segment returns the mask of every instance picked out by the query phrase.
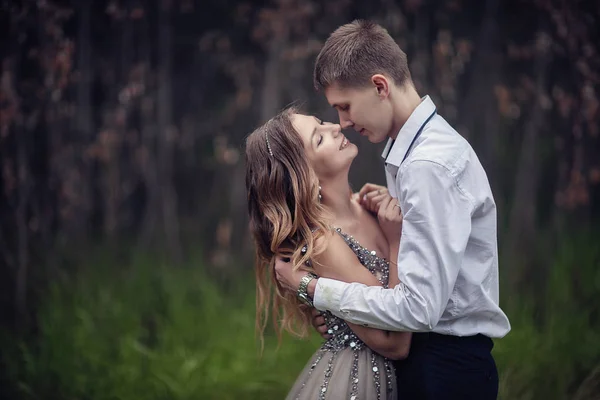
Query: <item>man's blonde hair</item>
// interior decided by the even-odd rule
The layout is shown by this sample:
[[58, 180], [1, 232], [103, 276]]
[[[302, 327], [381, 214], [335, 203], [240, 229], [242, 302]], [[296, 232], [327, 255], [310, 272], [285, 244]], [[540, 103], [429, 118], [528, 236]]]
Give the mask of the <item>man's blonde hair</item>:
[[382, 74], [393, 79], [398, 87], [412, 81], [406, 55], [383, 27], [373, 22], [362, 20], [355, 20], [336, 29], [328, 38], [316, 59], [313, 77], [313, 82], [316, 90], [323, 90], [332, 85], [336, 84], [343, 88], [357, 88], [367, 86], [372, 76], [376, 74]]

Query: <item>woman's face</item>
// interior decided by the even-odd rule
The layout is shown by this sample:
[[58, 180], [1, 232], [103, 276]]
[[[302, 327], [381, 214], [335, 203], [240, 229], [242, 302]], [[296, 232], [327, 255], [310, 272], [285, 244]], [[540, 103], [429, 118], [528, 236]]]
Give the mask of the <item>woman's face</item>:
[[294, 127], [301, 137], [304, 144], [305, 152], [308, 158], [310, 164], [320, 179], [332, 178], [342, 172], [347, 172], [353, 160], [356, 156], [358, 152], [357, 146], [348, 141], [341, 131], [340, 125], [320, 121], [317, 117], [298, 114], [292, 114], [292, 122]]

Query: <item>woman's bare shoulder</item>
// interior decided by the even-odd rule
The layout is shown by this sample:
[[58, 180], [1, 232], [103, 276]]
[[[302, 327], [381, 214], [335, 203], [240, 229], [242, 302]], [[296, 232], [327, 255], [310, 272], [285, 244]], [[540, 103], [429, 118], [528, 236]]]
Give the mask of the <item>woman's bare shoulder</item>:
[[361, 264], [358, 258], [339, 233], [333, 232], [327, 239], [327, 244], [324, 251], [314, 257], [313, 262], [313, 267], [318, 276], [340, 280], [346, 282], [358, 282], [366, 284], [370, 286], [376, 286], [380, 284], [375, 277]]

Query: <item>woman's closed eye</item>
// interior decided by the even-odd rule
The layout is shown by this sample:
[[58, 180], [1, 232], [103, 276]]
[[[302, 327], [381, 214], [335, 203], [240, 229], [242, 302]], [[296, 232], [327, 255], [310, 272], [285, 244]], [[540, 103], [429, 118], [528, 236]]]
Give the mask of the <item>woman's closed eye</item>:
[[317, 146], [321, 145], [321, 144], [323, 140], [323, 135], [319, 135], [318, 142], [317, 141]]

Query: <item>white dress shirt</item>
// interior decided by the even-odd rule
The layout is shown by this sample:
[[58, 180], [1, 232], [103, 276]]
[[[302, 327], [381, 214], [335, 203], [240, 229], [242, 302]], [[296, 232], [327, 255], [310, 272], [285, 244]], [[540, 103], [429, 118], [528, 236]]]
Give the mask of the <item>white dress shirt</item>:
[[402, 237], [397, 261], [400, 284], [394, 288], [371, 287], [358, 283], [349, 283], [323, 278], [318, 279], [314, 297], [314, 306], [320, 310], [327, 310], [349, 322], [394, 331], [433, 332], [457, 336], [470, 336], [480, 333], [493, 338], [501, 338], [510, 331], [510, 322], [499, 306], [499, 294], [496, 207], [486, 174], [472, 147], [437, 112], [433, 102], [427, 95], [414, 111], [400, 131], [395, 141], [389, 140], [383, 154], [386, 162], [386, 175], [390, 195], [398, 198], [403, 214]]

